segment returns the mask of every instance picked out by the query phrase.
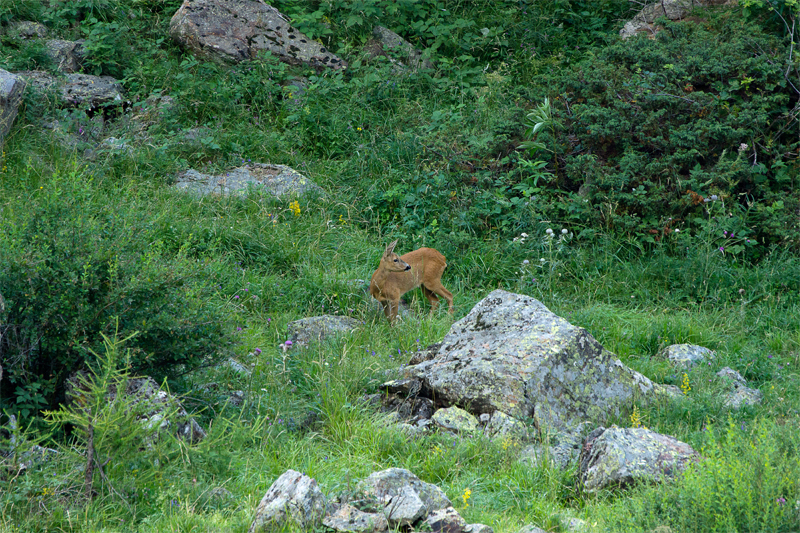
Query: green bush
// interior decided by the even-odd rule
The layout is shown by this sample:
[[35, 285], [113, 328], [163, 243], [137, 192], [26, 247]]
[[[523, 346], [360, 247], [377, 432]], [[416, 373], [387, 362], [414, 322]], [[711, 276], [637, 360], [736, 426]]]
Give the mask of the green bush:
[[797, 160], [789, 155], [799, 144], [789, 133], [795, 120], [788, 112], [798, 97], [787, 85], [781, 63], [787, 52], [785, 44], [729, 13], [702, 23], [661, 21], [665, 28], [654, 39], [634, 38], [607, 46], [551, 80], [556, 93], [553, 112], [565, 127], [554, 141], [546, 130], [540, 132], [538, 140], [562, 156], [557, 186], [571, 195], [575, 212], [561, 209], [558, 218], [579, 220], [635, 237], [642, 242], [655, 242], [678, 227], [698, 228], [705, 200], [714, 196], [749, 207], [747, 224], [759, 242], [800, 246], [800, 226], [795, 215], [800, 204], [796, 178], [800, 173]]
[[0, 325], [0, 364], [3, 368], [1, 406], [28, 415], [46, 407], [54, 407], [63, 395], [63, 383], [70, 373], [84, 366], [92, 351], [101, 351], [101, 334], [110, 334], [118, 318], [120, 336], [140, 332], [130, 344], [132, 371], [160, 378], [193, 368], [219, 353], [226, 345], [223, 310], [213, 302], [216, 263], [189, 258], [184, 249], [174, 252], [154, 237], [159, 221], [139, 206], [134, 195], [106, 193], [76, 167], [70, 174], [56, 177], [2, 205], [3, 214], [0, 229], [0, 291], [6, 300], [6, 322]]

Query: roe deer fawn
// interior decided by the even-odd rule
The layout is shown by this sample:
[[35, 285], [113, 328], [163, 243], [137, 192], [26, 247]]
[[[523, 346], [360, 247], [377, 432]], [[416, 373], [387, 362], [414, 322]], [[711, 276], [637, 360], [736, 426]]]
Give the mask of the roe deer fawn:
[[453, 314], [453, 295], [441, 283], [441, 276], [446, 266], [446, 259], [440, 252], [431, 248], [421, 248], [403, 255], [399, 256], [393, 251], [398, 241], [394, 241], [386, 247], [378, 268], [371, 278], [370, 289], [371, 295], [381, 303], [386, 316], [392, 324], [398, 314], [399, 300], [402, 295], [417, 287], [421, 287], [424, 295], [431, 304], [431, 315], [436, 310], [439, 301], [438, 295], [444, 298], [449, 303], [449, 313]]

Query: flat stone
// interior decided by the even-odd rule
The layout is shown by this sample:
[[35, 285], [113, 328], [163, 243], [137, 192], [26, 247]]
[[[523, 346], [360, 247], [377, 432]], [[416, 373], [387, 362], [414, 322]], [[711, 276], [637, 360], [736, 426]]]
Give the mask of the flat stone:
[[348, 333], [356, 330], [360, 324], [358, 320], [350, 317], [331, 315], [321, 315], [323, 316], [310, 317], [290, 322], [287, 327], [288, 338], [292, 341], [293, 345], [306, 346], [312, 342], [319, 342], [339, 334]]
[[421, 527], [422, 530], [434, 533], [465, 533], [467, 525], [466, 522], [452, 506], [444, 509], [436, 510], [430, 513]]
[[232, 169], [224, 175], [210, 175], [201, 173], [193, 169], [188, 170], [179, 174], [174, 185], [176, 189], [202, 195], [212, 194], [245, 196], [250, 191], [267, 193], [280, 198], [287, 195], [292, 196], [300, 196], [311, 193], [324, 194], [323, 190], [310, 180], [293, 169], [285, 165], [254, 163], [248, 165]]

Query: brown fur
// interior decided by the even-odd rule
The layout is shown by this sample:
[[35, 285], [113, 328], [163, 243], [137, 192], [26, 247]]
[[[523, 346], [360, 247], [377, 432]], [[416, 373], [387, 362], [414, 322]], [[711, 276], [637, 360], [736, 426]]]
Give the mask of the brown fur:
[[424, 295], [431, 304], [431, 315], [440, 303], [437, 295], [448, 301], [450, 315], [454, 311], [453, 296], [441, 283], [441, 276], [446, 266], [446, 259], [440, 252], [431, 248], [421, 248], [403, 255], [399, 256], [393, 251], [398, 241], [394, 241], [386, 248], [378, 268], [373, 275], [370, 284], [370, 292], [373, 297], [381, 302], [386, 316], [392, 324], [397, 316], [400, 297], [407, 292], [417, 287], [421, 287]]

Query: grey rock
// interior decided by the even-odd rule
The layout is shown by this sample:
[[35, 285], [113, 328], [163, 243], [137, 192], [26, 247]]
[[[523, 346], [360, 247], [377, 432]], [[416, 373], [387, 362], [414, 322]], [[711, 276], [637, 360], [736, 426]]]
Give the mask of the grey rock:
[[428, 516], [420, 529], [434, 533], [465, 533], [467, 525], [467, 523], [453, 507], [446, 507], [448, 508], [433, 511]]
[[96, 76], [84, 74], [74, 73], [66, 75], [66, 82], [61, 89], [62, 98], [67, 104], [77, 107], [96, 109], [106, 105], [123, 103], [123, 90], [121, 85], [115, 78], [108, 76]]
[[725, 396], [724, 407], [731, 409], [739, 409], [745, 406], [759, 405], [764, 397], [760, 390], [749, 388], [744, 386], [740, 386], [729, 392]]
[[255, 59], [259, 52], [268, 51], [284, 62], [295, 65], [304, 64], [319, 68], [345, 69], [347, 63], [320, 44], [293, 28], [288, 21], [278, 10], [262, 1], [244, 0], [185, 0], [170, 21], [170, 34], [173, 39], [199, 57], [222, 63], [237, 62]]
[[642, 33], [653, 36], [659, 29], [655, 24], [655, 19], [663, 17], [672, 20], [680, 20], [686, 17], [693, 8], [700, 7], [705, 7], [729, 3], [729, 0], [657, 0], [647, 4], [632, 20], [628, 21], [620, 31], [620, 35], [624, 40], [639, 33]]
[[398, 419], [413, 424], [418, 423], [422, 420], [430, 419], [434, 411], [433, 401], [427, 398], [414, 396], [406, 397], [397, 394], [385, 393], [380, 396], [380, 408], [382, 412], [392, 412], [396, 413]]
[[499, 410], [518, 420], [533, 418], [540, 431], [550, 432], [576, 426], [586, 421], [601, 423], [611, 416], [623, 416], [635, 400], [639, 404], [668, 396], [666, 389], [626, 366], [587, 332], [550, 312], [543, 304], [527, 296], [496, 290], [474, 307], [469, 314], [451, 327], [435, 357], [405, 370], [405, 376], [422, 380], [424, 389], [441, 404], [463, 406], [473, 414], [490, 413]]
[[675, 368], [687, 369], [714, 357], [714, 352], [707, 348], [701, 346], [689, 344], [675, 344], [666, 347], [660, 352], [660, 356], [668, 358]]
[[585, 488], [589, 492], [629, 485], [638, 481], [660, 482], [675, 477], [691, 463], [697, 461], [700, 456], [689, 445], [669, 436], [656, 433], [644, 428], [621, 428], [613, 427], [608, 429], [600, 428], [588, 437], [580, 457], [580, 479]]
[[521, 528], [517, 533], [547, 533], [546, 531], [538, 527], [531, 525], [526, 525]]
[[25, 40], [41, 38], [45, 38], [48, 34], [48, 30], [46, 26], [40, 23], [32, 21], [12, 21], [9, 25], [6, 33], [13, 38]]
[[561, 444], [553, 446], [547, 446], [540, 444], [532, 444], [522, 449], [520, 453], [519, 461], [530, 466], [535, 467], [546, 465], [551, 466], [559, 470], [565, 470], [575, 463], [579, 455], [580, 450], [567, 445]]
[[323, 525], [338, 532], [357, 533], [376, 533], [388, 530], [388, 523], [383, 514], [377, 513], [370, 513], [364, 512], [348, 504], [342, 504], [335, 512], [327, 516], [323, 520]]
[[323, 316], [311, 317], [294, 321], [288, 324], [287, 328], [288, 338], [292, 340], [293, 346], [306, 346], [312, 342], [318, 342], [342, 333], [348, 333], [354, 331], [359, 325], [359, 321], [350, 317], [330, 315], [321, 315]]
[[318, 526], [325, 516], [327, 507], [325, 498], [314, 479], [293, 470], [288, 470], [275, 481], [262, 499], [257, 508], [254, 520], [249, 529], [249, 533], [258, 533], [270, 531], [281, 531], [291, 524], [295, 524], [303, 530], [311, 530]]
[[[423, 53], [416, 49], [413, 45], [391, 30], [382, 26], [375, 26], [372, 31], [374, 39], [366, 44], [365, 51], [371, 59], [381, 56], [388, 57], [389, 61], [396, 66], [395, 71], [400, 73], [406, 69], [401, 65], [409, 67], [413, 70], [434, 68], [431, 61], [423, 57]], [[402, 64], [398, 63], [397, 58]]]
[[58, 455], [56, 450], [39, 446], [31, 443], [21, 438], [17, 421], [15, 415], [9, 415], [7, 423], [5, 427], [0, 428], [0, 435], [4, 440], [4, 444], [8, 444], [8, 447], [0, 449], [0, 467], [6, 467], [17, 473], [22, 470], [30, 470]]
[[4, 70], [0, 68], [0, 147], [4, 144], [5, 138], [9, 132], [18, 113], [18, 109], [22, 100], [22, 95], [26, 85], [26, 81], [21, 77]]
[[715, 374], [731, 384], [736, 387], [745, 386], [747, 383], [746, 379], [738, 372], [728, 367], [723, 368]]
[[478, 419], [468, 412], [453, 405], [452, 407], [439, 409], [435, 411], [432, 417], [432, 421], [438, 428], [456, 433], [470, 433], [475, 431], [478, 426]]
[[430, 344], [426, 349], [414, 353], [408, 363], [409, 366], [419, 364], [425, 361], [429, 361], [435, 357], [441, 347], [441, 343]]
[[464, 529], [464, 533], [494, 533], [494, 529], [489, 526], [482, 524], [477, 523], [475, 524], [468, 524]]
[[323, 191], [320, 187], [290, 167], [283, 165], [255, 163], [230, 170], [225, 176], [219, 176], [203, 174], [193, 169], [188, 170], [178, 175], [175, 185], [177, 189], [201, 195], [215, 194], [244, 196], [251, 190], [270, 194], [279, 197], [287, 195], [294, 195], [301, 196], [313, 192], [322, 195]]
[[410, 526], [427, 516], [434, 511], [450, 507], [451, 503], [447, 498], [443, 491], [434, 485], [423, 482], [407, 469], [391, 468], [386, 470], [372, 474], [358, 484], [358, 489], [378, 505], [382, 509], [392, 528]]
[[251, 374], [251, 370], [246, 366], [235, 359], [229, 358], [222, 364], [226, 367], [239, 374], [249, 377]]
[[57, 70], [65, 74], [74, 73], [79, 70], [84, 59], [86, 52], [83, 46], [83, 41], [52, 40], [48, 40], [45, 44], [48, 56], [53, 62]]
[[510, 438], [522, 442], [527, 441], [530, 437], [529, 427], [524, 423], [500, 411], [496, 411], [492, 414], [488, 423], [485, 428], [485, 433], [490, 436], [500, 438]]

